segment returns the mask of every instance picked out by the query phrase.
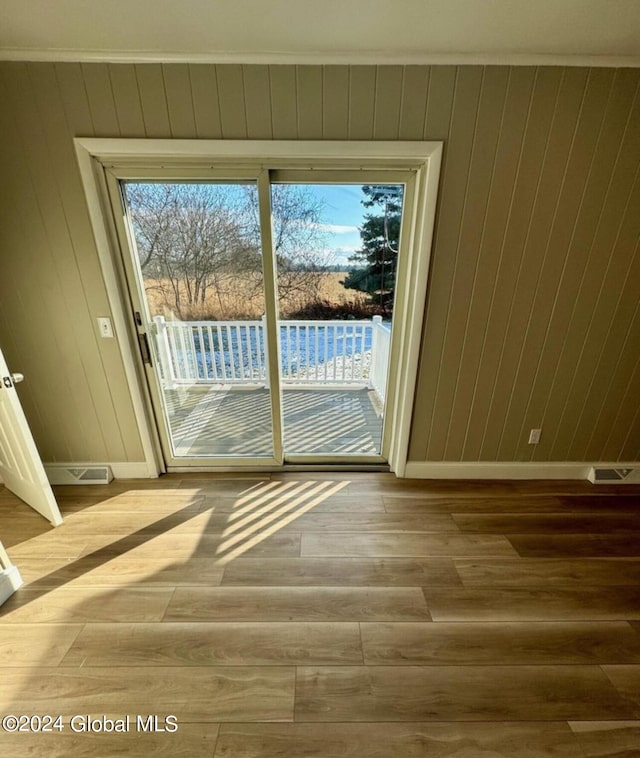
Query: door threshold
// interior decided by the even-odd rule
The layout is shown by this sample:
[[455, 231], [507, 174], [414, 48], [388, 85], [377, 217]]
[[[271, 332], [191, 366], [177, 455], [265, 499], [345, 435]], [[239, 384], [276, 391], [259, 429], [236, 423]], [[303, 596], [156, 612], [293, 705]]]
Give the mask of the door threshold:
[[296, 472], [334, 472], [338, 473], [361, 472], [390, 472], [389, 463], [376, 461], [369, 463], [359, 461], [351, 463], [347, 462], [313, 463], [301, 462], [287, 462], [281, 466], [250, 466], [246, 467], [232, 466], [175, 466], [167, 467], [167, 474], [203, 473], [216, 474], [246, 474], [285, 473], [289, 471]]
[[390, 472], [389, 464], [377, 462], [367, 463], [358, 462], [350, 463], [331, 463], [323, 464], [298, 462], [300, 463], [288, 463], [279, 471], [295, 471], [342, 472]]

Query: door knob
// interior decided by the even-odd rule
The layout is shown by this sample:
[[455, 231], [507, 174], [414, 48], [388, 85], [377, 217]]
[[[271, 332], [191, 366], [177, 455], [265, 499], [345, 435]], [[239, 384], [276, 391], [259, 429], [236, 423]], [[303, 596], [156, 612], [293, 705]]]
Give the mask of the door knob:
[[21, 373], [13, 373], [11, 376], [14, 384], [21, 383], [24, 379], [24, 375]]

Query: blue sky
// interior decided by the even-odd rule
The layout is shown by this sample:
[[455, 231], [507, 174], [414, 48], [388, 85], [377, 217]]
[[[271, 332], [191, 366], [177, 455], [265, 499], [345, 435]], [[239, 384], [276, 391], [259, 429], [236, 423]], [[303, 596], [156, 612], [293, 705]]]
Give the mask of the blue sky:
[[324, 205], [322, 227], [327, 237], [327, 248], [332, 254], [332, 262], [349, 265], [348, 258], [354, 251], [360, 248], [360, 237], [358, 229], [362, 222], [366, 209], [362, 206], [361, 201], [364, 196], [361, 189], [361, 185], [337, 185], [320, 184], [316, 185], [305, 185]]

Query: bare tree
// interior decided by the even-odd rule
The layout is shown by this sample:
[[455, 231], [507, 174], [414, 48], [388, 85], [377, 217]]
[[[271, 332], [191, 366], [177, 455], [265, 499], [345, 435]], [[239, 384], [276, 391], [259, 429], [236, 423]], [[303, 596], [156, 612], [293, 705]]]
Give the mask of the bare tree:
[[[271, 191], [272, 238], [277, 268], [279, 300], [300, 305], [318, 300], [323, 280], [326, 276], [326, 271], [332, 260], [326, 249], [326, 235], [323, 230], [322, 217], [324, 208], [323, 204], [306, 185], [274, 184]], [[259, 235], [259, 211], [256, 203], [250, 203], [255, 235]]]
[[273, 186], [272, 197], [272, 213], [274, 221], [274, 247], [277, 258], [279, 296], [292, 300], [295, 296], [301, 305], [306, 301], [318, 300], [322, 282], [326, 275], [325, 266], [331, 262], [325, 251], [326, 236], [322, 230], [322, 216], [323, 206], [306, 187], [299, 185], [280, 185]]
[[251, 237], [252, 230], [245, 220], [245, 194], [233, 190], [235, 185], [211, 184], [159, 184], [126, 184], [126, 191], [141, 269], [145, 278], [156, 281], [151, 287], [160, 291], [166, 303], [182, 318], [195, 307], [205, 305], [209, 289], [220, 290], [220, 274], [233, 268], [234, 257], [259, 260], [258, 241]]
[[[244, 296], [251, 302], [263, 301], [263, 280], [258, 199], [255, 185], [239, 184], [131, 183], [125, 185], [140, 265], [148, 287], [159, 292], [165, 304], [181, 318], [187, 318], [196, 310], [205, 306], [210, 295], [218, 298], [218, 312], [224, 315], [228, 295], [241, 277]], [[306, 188], [299, 185], [275, 185], [272, 194], [273, 240], [277, 263], [279, 296], [281, 300], [305, 302], [317, 299], [323, 276], [324, 237], [321, 222], [321, 205]]]

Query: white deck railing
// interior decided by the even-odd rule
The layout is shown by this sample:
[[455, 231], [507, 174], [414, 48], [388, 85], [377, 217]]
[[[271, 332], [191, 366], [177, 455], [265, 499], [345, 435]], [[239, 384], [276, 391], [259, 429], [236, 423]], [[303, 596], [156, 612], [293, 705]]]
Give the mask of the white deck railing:
[[375, 391], [383, 402], [385, 398], [388, 369], [390, 357], [391, 337], [391, 333], [390, 328], [382, 323], [381, 317], [373, 317], [371, 361], [369, 385]]
[[[153, 331], [155, 350], [163, 387], [170, 388], [187, 384], [267, 384], [268, 370], [264, 336], [264, 319], [252, 321], [167, 321], [161, 316], [155, 316]], [[282, 382], [287, 385], [321, 384], [362, 385], [372, 387], [384, 399], [389, 354], [390, 330], [377, 315], [370, 321], [279, 321], [279, 333]]]

